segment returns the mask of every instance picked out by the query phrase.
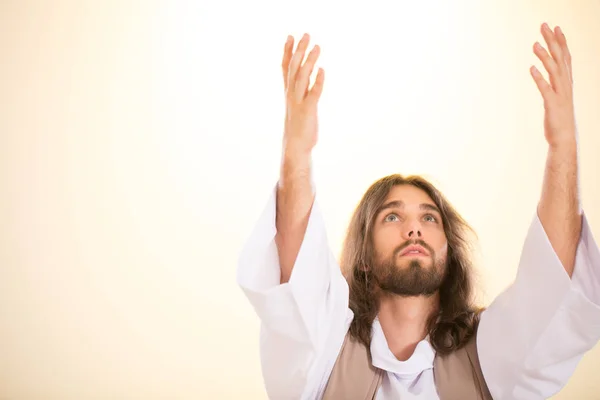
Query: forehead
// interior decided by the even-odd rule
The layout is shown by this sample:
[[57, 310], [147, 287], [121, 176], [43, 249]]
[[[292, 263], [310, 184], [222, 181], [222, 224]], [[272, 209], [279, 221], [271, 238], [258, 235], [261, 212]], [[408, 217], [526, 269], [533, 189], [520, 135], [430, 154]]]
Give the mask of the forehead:
[[384, 203], [387, 203], [391, 201], [401, 201], [407, 205], [416, 205], [424, 203], [435, 205], [434, 201], [431, 198], [425, 191], [412, 185], [407, 184], [403, 185], [397, 185], [392, 188], [385, 199]]

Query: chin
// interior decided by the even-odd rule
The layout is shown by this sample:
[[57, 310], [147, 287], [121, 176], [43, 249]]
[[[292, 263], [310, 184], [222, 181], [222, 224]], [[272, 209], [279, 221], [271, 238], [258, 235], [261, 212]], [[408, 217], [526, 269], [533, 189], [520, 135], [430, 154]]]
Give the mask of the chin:
[[396, 265], [398, 268], [403, 269], [414, 268], [418, 267], [419, 268], [423, 268], [428, 266], [428, 264], [426, 264], [421, 260], [417, 258], [411, 258], [413, 259], [405, 260], [400, 261], [402, 262], [397, 262]]

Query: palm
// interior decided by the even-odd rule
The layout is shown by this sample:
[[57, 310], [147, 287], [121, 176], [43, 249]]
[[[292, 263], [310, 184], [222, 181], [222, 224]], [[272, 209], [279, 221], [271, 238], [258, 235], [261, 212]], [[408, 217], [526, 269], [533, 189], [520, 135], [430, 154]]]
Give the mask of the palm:
[[290, 37], [286, 43], [282, 65], [286, 102], [285, 133], [285, 139], [288, 143], [293, 142], [295, 149], [308, 153], [317, 143], [318, 131], [318, 101], [322, 91], [324, 79], [324, 72], [320, 67], [312, 88], [309, 88], [310, 78], [319, 55], [320, 49], [317, 44], [308, 55], [303, 65], [302, 61], [309, 41], [309, 37], [306, 33], [298, 44], [296, 52], [292, 54], [293, 46], [293, 38]]
[[549, 76], [549, 83], [533, 65], [530, 72], [543, 98], [545, 111], [544, 124], [544, 130], [546, 139], [551, 146], [555, 146], [567, 142], [571, 143], [575, 140], [576, 128], [573, 101], [573, 84], [571, 58], [570, 52], [567, 45], [565, 36], [560, 28], [556, 27], [553, 33], [547, 24], [543, 24], [541, 31], [546, 42], [550, 53], [536, 41], [533, 51], [542, 62]]

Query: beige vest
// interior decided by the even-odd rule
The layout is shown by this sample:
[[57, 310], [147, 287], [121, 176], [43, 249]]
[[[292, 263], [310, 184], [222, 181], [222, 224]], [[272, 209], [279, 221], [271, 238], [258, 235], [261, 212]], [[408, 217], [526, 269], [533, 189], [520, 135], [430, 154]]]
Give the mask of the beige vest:
[[[384, 371], [373, 366], [367, 348], [347, 334], [344, 343], [334, 366], [324, 394], [323, 400], [374, 400], [382, 381]], [[478, 358], [476, 344], [476, 335], [473, 336], [467, 344], [460, 349], [448, 355], [435, 357], [433, 369], [435, 383], [440, 400], [493, 400], [484, 380]]]

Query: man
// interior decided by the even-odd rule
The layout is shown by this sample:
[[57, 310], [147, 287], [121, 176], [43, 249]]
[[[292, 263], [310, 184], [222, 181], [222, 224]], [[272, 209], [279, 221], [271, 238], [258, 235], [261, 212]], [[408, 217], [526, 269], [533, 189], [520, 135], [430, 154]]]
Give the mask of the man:
[[288, 38], [282, 63], [287, 103], [280, 180], [240, 258], [238, 281], [261, 320], [261, 356], [264, 380], [270, 399], [543, 399], [554, 395], [565, 385], [582, 356], [600, 340], [600, 252], [592, 236], [579, 202], [576, 130], [573, 106], [571, 59], [563, 31], [543, 23], [541, 31], [549, 51], [536, 42], [534, 50], [550, 76], [548, 83], [534, 66], [530, 71], [545, 103], [544, 127], [548, 151], [542, 194], [524, 245], [516, 281], [484, 311], [472, 304], [471, 265], [468, 252], [468, 225], [434, 186], [421, 177], [393, 175], [378, 180], [366, 191], [351, 220], [339, 266], [327, 246], [326, 234], [311, 181], [310, 157], [317, 140], [317, 105], [324, 85], [324, 71], [319, 68], [313, 87], [308, 85], [320, 49], [316, 45], [303, 62], [309, 39], [305, 34], [293, 53], [293, 38]]

